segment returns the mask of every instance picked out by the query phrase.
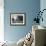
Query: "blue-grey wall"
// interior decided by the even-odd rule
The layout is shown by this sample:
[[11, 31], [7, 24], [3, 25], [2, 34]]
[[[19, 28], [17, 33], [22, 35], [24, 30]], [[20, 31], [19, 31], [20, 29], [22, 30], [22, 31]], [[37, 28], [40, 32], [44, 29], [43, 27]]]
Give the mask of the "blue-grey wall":
[[[10, 41], [17, 41], [21, 38], [25, 36], [29, 31], [31, 31], [34, 17], [36, 17], [36, 14], [35, 13], [39, 11], [40, 7], [40, 0], [4, 0], [4, 34], [5, 38], [4, 36], [5, 40]], [[19, 12], [22, 13], [20, 12], [24, 13], [22, 12], [26, 13], [26, 25], [22, 26], [10, 26], [10, 13], [14, 12], [13, 13]]]
[[[40, 21], [40, 25], [45, 26], [46, 28], [46, 10], [43, 12], [42, 18], [43, 16], [43, 21], [44, 22]], [[40, 10], [43, 11], [41, 10], [46, 9], [46, 4], [46, 0], [41, 0], [40, 3]]]

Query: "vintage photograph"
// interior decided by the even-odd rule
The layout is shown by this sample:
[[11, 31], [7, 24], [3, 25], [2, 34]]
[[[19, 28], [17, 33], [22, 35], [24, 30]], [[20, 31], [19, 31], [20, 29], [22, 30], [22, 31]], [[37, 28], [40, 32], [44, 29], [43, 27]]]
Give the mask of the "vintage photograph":
[[11, 13], [10, 16], [10, 24], [13, 25], [24, 25], [25, 23], [25, 13]]

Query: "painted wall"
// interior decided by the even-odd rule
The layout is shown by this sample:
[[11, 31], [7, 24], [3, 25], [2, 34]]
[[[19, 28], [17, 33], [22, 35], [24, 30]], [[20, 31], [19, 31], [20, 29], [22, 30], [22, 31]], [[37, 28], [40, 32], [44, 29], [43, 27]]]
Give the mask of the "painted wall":
[[4, 41], [4, 4], [3, 0], [0, 0], [0, 42]]
[[[21, 38], [25, 36], [29, 31], [31, 31], [34, 17], [36, 17], [36, 11], [37, 13], [40, 9], [40, 0], [4, 0], [4, 34], [5, 38], [4, 36], [5, 40], [10, 41], [17, 41]], [[24, 11], [26, 14], [26, 25], [22, 26], [10, 26], [10, 13], [14, 12], [12, 13], [21, 12], [23, 13]]]
[[[46, 27], [46, 10], [43, 12], [42, 18], [43, 16], [43, 23], [41, 20], [40, 25], [41, 25]], [[45, 10], [46, 8], [46, 0], [41, 0], [40, 3], [41, 1], [40, 6], [41, 12], [44, 8]]]

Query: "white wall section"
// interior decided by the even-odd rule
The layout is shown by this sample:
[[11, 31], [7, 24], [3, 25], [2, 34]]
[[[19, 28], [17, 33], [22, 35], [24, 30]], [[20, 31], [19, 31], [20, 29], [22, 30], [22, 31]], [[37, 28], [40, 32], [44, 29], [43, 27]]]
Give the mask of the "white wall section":
[[0, 42], [3, 42], [4, 40], [4, 0], [0, 0]]

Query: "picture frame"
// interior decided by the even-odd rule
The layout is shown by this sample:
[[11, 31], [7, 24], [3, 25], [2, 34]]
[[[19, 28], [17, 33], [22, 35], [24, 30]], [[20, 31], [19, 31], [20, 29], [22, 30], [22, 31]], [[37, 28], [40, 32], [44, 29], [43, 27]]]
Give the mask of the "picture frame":
[[10, 25], [16, 26], [20, 26], [21, 24], [21, 26], [26, 24], [26, 13], [10, 13]]

